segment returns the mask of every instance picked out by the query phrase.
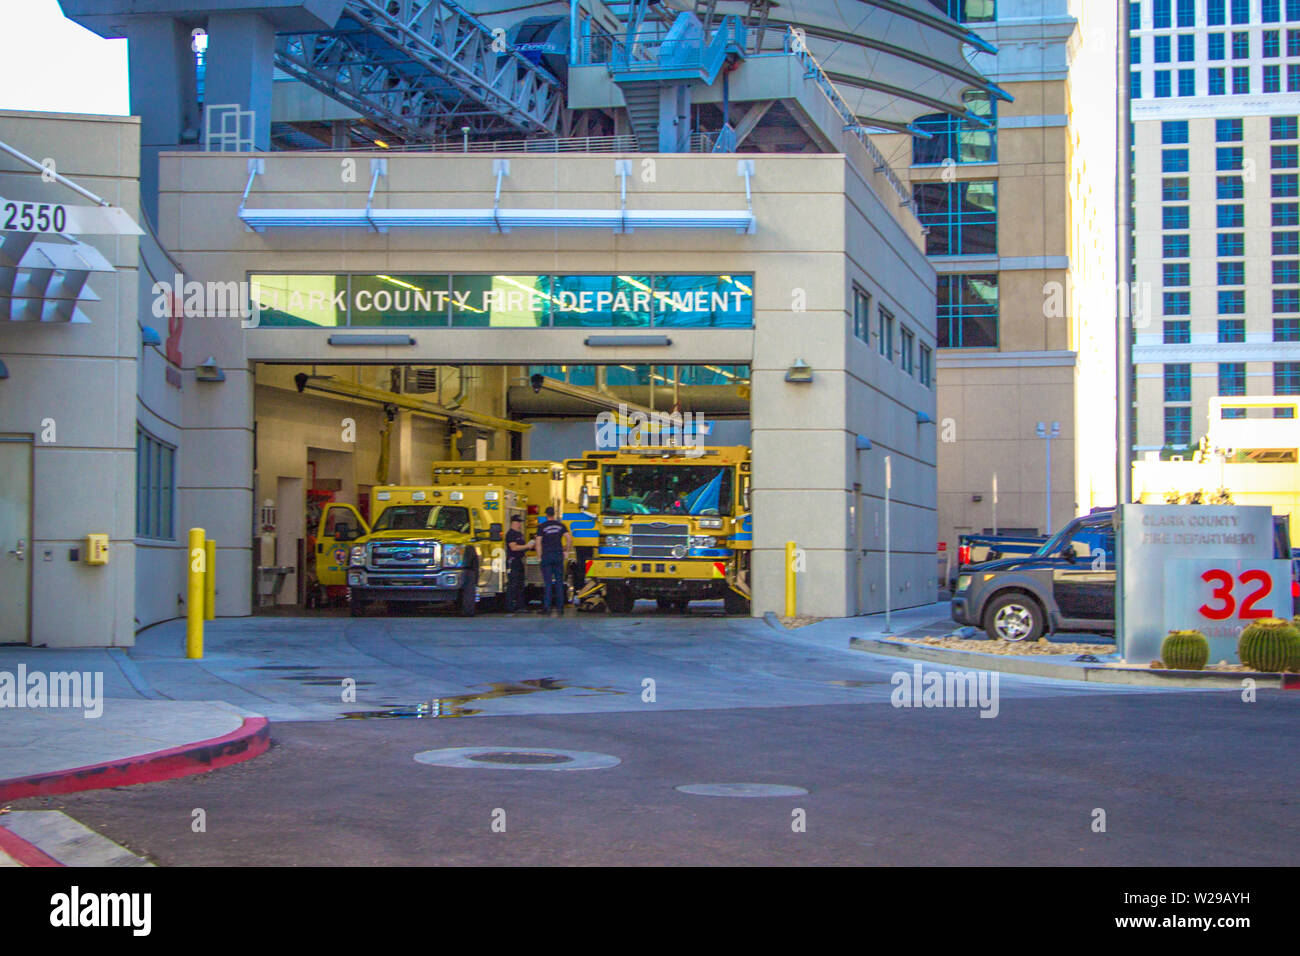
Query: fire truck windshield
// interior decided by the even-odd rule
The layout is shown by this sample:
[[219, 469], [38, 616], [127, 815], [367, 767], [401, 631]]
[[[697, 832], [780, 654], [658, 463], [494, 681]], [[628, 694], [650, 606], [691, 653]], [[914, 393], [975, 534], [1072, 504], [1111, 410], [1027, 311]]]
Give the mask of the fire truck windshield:
[[609, 514], [719, 515], [731, 513], [733, 488], [732, 469], [727, 466], [667, 464], [608, 465], [603, 469], [602, 512]]

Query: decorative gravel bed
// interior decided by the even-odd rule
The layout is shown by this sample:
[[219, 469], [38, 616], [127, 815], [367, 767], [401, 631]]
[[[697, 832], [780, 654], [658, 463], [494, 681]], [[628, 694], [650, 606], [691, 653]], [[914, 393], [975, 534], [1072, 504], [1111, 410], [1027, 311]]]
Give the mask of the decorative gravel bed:
[[1042, 638], [1036, 642], [1011, 642], [963, 638], [955, 636], [932, 637], [917, 638], [900, 637], [892, 639], [911, 643], [984, 653], [1008, 655], [1066, 655], [1091, 654], [1095, 657], [1115, 653], [1115, 644], [1068, 643], [1052, 642]]
[[778, 618], [780, 622], [786, 629], [797, 629], [826, 619], [822, 617], [805, 616], [787, 617], [783, 616]]

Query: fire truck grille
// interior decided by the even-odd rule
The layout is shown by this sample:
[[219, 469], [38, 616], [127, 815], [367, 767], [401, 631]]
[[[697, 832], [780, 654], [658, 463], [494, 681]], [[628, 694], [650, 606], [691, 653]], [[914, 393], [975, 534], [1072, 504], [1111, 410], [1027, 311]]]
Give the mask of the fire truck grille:
[[[661, 558], [668, 559], [684, 557], [689, 546], [689, 526], [684, 524], [657, 523], [634, 525], [631, 532], [631, 556], [638, 558]], [[679, 552], [674, 555], [674, 548]]]

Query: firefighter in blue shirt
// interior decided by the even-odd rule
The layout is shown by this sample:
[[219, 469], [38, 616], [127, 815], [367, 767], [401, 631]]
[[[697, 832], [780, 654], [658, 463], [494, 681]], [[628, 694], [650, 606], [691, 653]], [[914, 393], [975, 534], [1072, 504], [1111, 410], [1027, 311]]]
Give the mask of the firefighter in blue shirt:
[[554, 518], [555, 512], [554, 507], [546, 507], [544, 520], [537, 526], [536, 539], [543, 580], [543, 610], [550, 616], [561, 617], [566, 601], [564, 577], [565, 558], [571, 553], [571, 540], [566, 524]]

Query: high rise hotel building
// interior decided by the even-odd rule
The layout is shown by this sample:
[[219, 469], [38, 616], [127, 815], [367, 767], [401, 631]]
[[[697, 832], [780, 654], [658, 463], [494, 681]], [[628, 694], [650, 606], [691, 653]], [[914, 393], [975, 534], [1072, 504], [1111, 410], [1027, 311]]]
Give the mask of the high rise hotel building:
[[1300, 56], [1300, 0], [1139, 0], [1129, 3], [1134, 175], [1135, 280], [1135, 450], [1138, 455], [1179, 454], [1206, 434], [1209, 399], [1217, 395], [1300, 395]]

